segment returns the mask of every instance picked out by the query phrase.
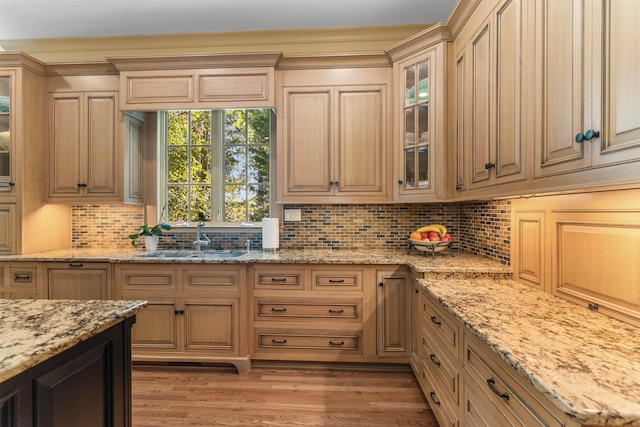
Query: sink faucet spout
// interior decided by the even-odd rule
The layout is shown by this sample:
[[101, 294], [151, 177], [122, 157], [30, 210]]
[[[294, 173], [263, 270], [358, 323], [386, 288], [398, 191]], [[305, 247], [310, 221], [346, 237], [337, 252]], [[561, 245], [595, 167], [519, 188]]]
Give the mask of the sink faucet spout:
[[198, 251], [201, 251], [202, 247], [208, 247], [212, 244], [210, 240], [206, 234], [202, 233], [202, 228], [205, 224], [204, 222], [200, 222], [197, 226], [197, 232], [196, 241], [192, 242]]

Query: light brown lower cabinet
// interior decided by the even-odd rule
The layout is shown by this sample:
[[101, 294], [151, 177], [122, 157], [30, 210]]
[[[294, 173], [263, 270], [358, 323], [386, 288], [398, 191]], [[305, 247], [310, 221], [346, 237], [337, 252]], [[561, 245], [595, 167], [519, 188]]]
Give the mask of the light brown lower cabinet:
[[111, 264], [107, 263], [81, 262], [56, 262], [56, 263], [44, 263], [47, 296], [51, 299], [67, 299], [92, 300], [111, 299]]
[[421, 325], [417, 352], [420, 358], [417, 367], [412, 364], [414, 372], [430, 406], [441, 426], [472, 426], [476, 427], [515, 426], [529, 427], [540, 426], [555, 427], [559, 426], [574, 427], [580, 426], [564, 414], [540, 392], [536, 390], [512, 367], [502, 360], [458, 320], [449, 313], [426, 290], [422, 289]]
[[410, 344], [410, 327], [408, 306], [410, 299], [410, 287], [408, 271], [397, 266], [269, 264], [256, 264], [249, 269], [251, 299], [252, 303], [252, 359], [336, 362], [408, 363]]
[[182, 362], [225, 363], [234, 364], [240, 374], [246, 374], [250, 368], [245, 335], [241, 331], [245, 324], [244, 318], [245, 314], [240, 303], [244, 287], [245, 266], [216, 265], [162, 264], [145, 265], [135, 264], [117, 264], [116, 269], [116, 298], [148, 300], [148, 306], [138, 313], [136, 323], [132, 330], [132, 361], [137, 362]]
[[0, 263], [0, 298], [11, 299], [29, 299], [42, 298], [44, 294], [42, 279], [41, 266], [39, 263]]

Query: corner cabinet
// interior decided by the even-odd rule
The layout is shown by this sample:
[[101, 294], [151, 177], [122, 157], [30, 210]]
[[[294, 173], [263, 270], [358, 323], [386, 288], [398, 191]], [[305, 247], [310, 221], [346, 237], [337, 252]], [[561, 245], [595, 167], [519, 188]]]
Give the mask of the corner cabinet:
[[107, 200], [117, 201], [120, 196], [120, 177], [122, 173], [121, 146], [119, 134], [118, 103], [118, 92], [67, 92], [50, 94], [50, 174], [49, 197], [52, 201], [59, 200]]
[[[480, 5], [453, 43], [452, 92], [454, 121], [451, 130], [455, 142], [456, 152], [452, 163], [456, 168], [454, 198], [463, 195], [494, 195], [504, 191], [516, 191], [528, 188], [526, 182], [529, 176], [528, 166], [531, 156], [527, 148], [533, 145], [531, 122], [533, 106], [530, 100], [533, 79], [530, 72], [532, 68], [533, 48], [530, 25], [528, 21], [534, 2], [518, 0], [505, 0], [497, 2], [487, 2]], [[508, 189], [503, 188], [505, 184], [509, 184]]]
[[394, 201], [413, 202], [444, 199], [445, 161], [445, 150], [444, 137], [445, 133], [444, 89], [444, 42], [435, 45], [417, 52], [394, 63], [395, 94], [394, 135], [394, 150], [395, 162], [393, 171], [394, 183]]
[[409, 314], [411, 305], [411, 286], [408, 271], [399, 268], [388, 270], [376, 270], [376, 277], [377, 288], [376, 297], [377, 345], [377, 357], [401, 357], [405, 359], [410, 356], [411, 344], [410, 334], [411, 330], [411, 318]]
[[391, 156], [387, 146], [390, 139], [388, 121], [391, 68], [379, 68], [310, 70], [285, 70], [279, 73], [278, 86], [281, 95], [278, 107], [278, 192], [277, 201], [283, 203], [331, 203], [388, 202], [390, 198], [387, 182]]

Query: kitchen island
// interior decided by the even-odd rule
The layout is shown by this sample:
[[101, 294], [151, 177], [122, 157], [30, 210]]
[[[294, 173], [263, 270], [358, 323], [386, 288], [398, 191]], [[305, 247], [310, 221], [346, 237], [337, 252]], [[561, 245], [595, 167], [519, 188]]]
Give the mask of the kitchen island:
[[60, 300], [0, 300], [0, 412], [9, 425], [44, 425], [59, 426], [102, 425], [127, 426], [131, 424], [130, 407], [130, 372], [131, 368], [130, 333], [137, 312], [145, 305], [146, 301], [82, 301]]

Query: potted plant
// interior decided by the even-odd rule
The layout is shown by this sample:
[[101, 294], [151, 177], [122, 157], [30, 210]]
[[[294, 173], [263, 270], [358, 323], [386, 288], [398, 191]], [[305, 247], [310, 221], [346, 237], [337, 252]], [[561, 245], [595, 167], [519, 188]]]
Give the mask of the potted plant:
[[136, 246], [135, 242], [138, 237], [143, 236], [145, 240], [145, 249], [148, 251], [156, 251], [157, 249], [159, 236], [163, 235], [162, 234], [162, 229], [168, 230], [172, 229], [170, 225], [166, 223], [159, 223], [154, 226], [150, 228], [145, 222], [140, 228], [140, 232], [128, 235], [130, 237], [132, 246]]

